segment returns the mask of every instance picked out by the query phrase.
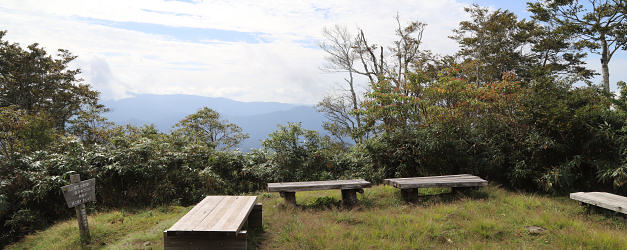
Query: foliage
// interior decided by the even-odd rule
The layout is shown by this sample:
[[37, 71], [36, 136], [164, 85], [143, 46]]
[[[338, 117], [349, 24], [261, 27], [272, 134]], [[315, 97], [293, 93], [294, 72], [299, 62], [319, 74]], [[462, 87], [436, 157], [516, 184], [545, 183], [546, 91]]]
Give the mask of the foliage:
[[624, 1], [608, 0], [589, 0], [585, 1], [575, 0], [541, 0], [534, 3], [528, 3], [529, 9], [533, 14], [533, 18], [541, 22], [548, 23], [573, 34], [575, 38], [574, 45], [579, 49], [585, 48], [601, 55], [601, 61], [603, 82], [602, 85], [605, 91], [610, 91], [609, 80], [609, 63], [616, 51], [627, 49], [627, 13]]
[[269, 167], [273, 168], [274, 176], [274, 180], [282, 182], [312, 180], [324, 180], [331, 179], [338, 176], [337, 172], [330, 163], [329, 156], [326, 151], [328, 151], [332, 145], [328, 137], [321, 137], [317, 131], [304, 129], [302, 128], [300, 123], [289, 123], [287, 126], [279, 125], [278, 129], [270, 134], [262, 143], [264, 149], [273, 153], [268, 160]]
[[30, 114], [46, 113], [52, 121], [55, 128], [60, 131], [64, 131], [68, 122], [84, 108], [91, 106], [100, 108], [102, 107], [98, 102], [99, 93], [91, 89], [77, 77], [81, 69], [69, 69], [69, 65], [76, 57], [66, 50], [58, 50], [57, 60], [51, 56], [36, 43], [28, 46], [26, 51], [17, 44], [3, 40], [7, 31], [0, 31], [0, 108], [14, 105]]
[[460, 50], [457, 54], [463, 57], [466, 63], [475, 66], [467, 74], [468, 78], [472, 79], [477, 83], [483, 83], [496, 81], [500, 80], [503, 72], [514, 72], [521, 77], [528, 79], [530, 78], [529, 72], [531, 65], [531, 61], [528, 55], [524, 53], [523, 47], [527, 44], [532, 32], [536, 28], [534, 23], [524, 20], [519, 21], [514, 13], [507, 10], [497, 10], [492, 12], [475, 4], [471, 7], [464, 8], [471, 16], [472, 20], [460, 22], [459, 28], [452, 31], [456, 34], [450, 37], [460, 44]]
[[19, 109], [15, 106], [10, 106], [6, 107], [0, 107], [0, 148], [3, 158], [10, 158], [17, 153], [25, 153], [43, 149], [58, 136], [50, 121], [45, 113], [39, 114], [29, 114], [23, 110]]
[[242, 132], [242, 129], [238, 126], [227, 121], [221, 120], [221, 117], [219, 113], [207, 107], [204, 107], [193, 114], [189, 115], [175, 125], [178, 128], [175, 133], [180, 133], [192, 143], [203, 143], [211, 147], [222, 149], [229, 149], [238, 145], [243, 140], [247, 139], [248, 135]]

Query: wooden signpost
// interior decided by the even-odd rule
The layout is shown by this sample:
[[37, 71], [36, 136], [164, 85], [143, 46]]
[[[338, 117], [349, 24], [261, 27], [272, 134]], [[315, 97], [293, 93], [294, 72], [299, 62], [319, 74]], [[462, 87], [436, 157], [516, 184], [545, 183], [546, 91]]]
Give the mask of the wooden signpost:
[[87, 214], [85, 204], [90, 201], [95, 201], [95, 180], [94, 178], [80, 182], [80, 174], [70, 174], [70, 180], [72, 184], [61, 187], [64, 197], [69, 208], [74, 207], [76, 212], [82, 242], [89, 242], [90, 236], [88, 225]]

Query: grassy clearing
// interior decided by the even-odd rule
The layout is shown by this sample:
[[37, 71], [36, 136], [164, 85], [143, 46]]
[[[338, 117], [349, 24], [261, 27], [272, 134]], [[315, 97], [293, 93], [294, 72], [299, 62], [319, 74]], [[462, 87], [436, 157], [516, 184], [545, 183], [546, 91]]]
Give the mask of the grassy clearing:
[[[492, 186], [460, 195], [438, 194], [448, 190], [436, 189], [421, 190], [421, 199], [413, 205], [401, 201], [399, 190], [386, 186], [378, 186], [365, 190], [364, 195], [358, 195], [361, 204], [348, 210], [340, 205], [340, 192], [336, 190], [297, 193], [296, 197], [299, 207], [285, 206], [279, 195], [274, 193], [260, 193], [264, 205], [263, 214], [265, 233], [250, 239], [250, 245], [270, 249], [318, 249], [322, 248], [341, 249], [471, 248], [576, 248], [627, 249], [627, 220], [623, 217], [610, 214], [587, 213], [583, 207], [565, 197], [551, 197], [511, 192]], [[90, 227], [94, 241], [87, 248], [162, 248], [162, 231], [166, 229], [191, 208], [170, 207], [138, 211], [119, 211], [100, 213], [90, 216]], [[80, 248], [75, 220], [70, 220], [56, 225], [46, 230], [27, 237], [9, 249], [37, 248]], [[539, 234], [530, 234], [525, 227], [529, 225], [539, 226], [548, 230]]]

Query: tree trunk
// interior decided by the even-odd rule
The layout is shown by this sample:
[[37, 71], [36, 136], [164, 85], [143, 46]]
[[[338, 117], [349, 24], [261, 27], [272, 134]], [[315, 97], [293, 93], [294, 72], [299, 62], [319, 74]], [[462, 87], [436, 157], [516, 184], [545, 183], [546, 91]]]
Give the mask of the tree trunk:
[[609, 60], [609, 51], [607, 41], [606, 41], [603, 36], [601, 40], [602, 46], [601, 60], [602, 68], [602, 81], [603, 79], [602, 86], [604, 90], [604, 91], [608, 92], [610, 91], [609, 78], [609, 66], [608, 68]]
[[[354, 85], [353, 80], [354, 82], [353, 74], [352, 70], [349, 70], [349, 74], [350, 80], [349, 85], [350, 83], [350, 89], [353, 107], [355, 112], [359, 109], [356, 94], [354, 89]], [[357, 129], [359, 130], [361, 126], [360, 115], [361, 114], [357, 113], [355, 115], [357, 125]], [[356, 138], [354, 137], [355, 131], [353, 131], [353, 135], [351, 135], [355, 141], [359, 143], [362, 141], [360, 136]]]

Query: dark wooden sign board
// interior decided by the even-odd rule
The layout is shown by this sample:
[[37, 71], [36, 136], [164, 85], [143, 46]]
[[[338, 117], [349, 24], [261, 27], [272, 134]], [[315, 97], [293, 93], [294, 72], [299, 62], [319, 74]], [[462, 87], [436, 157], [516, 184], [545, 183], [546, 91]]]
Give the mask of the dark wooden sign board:
[[67, 204], [69, 208], [75, 207], [81, 204], [86, 203], [90, 201], [95, 201], [95, 180], [93, 177], [92, 179], [81, 181], [75, 184], [72, 184], [61, 187], [64, 196]]
[[75, 209], [82, 242], [90, 242], [90, 235], [88, 225], [87, 214], [85, 204], [90, 201], [95, 201], [95, 180], [94, 178], [80, 182], [80, 174], [71, 174], [70, 179], [72, 184], [61, 187], [64, 197], [69, 208], [75, 207]]

